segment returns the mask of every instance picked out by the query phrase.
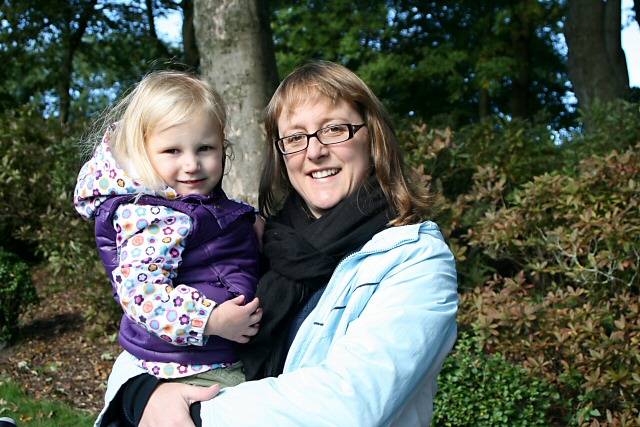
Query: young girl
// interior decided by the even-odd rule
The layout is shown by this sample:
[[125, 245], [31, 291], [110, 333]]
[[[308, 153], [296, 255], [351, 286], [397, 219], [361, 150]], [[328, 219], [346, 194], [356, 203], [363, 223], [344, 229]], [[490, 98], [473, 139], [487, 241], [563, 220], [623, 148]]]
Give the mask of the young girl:
[[244, 381], [234, 347], [235, 343], [244, 343], [255, 334], [262, 314], [254, 295], [258, 274], [258, 241], [253, 228], [255, 217], [253, 207], [227, 198], [220, 186], [225, 162], [224, 130], [226, 118], [221, 98], [205, 82], [184, 73], [164, 71], [149, 74], [115, 107], [105, 122], [109, 124], [92, 157], [81, 169], [74, 194], [74, 206], [83, 217], [94, 220], [97, 247], [112, 284], [114, 297], [124, 311], [118, 339], [125, 351], [120, 357], [134, 358], [140, 368], [158, 378], [200, 385], [220, 384], [227, 387]]

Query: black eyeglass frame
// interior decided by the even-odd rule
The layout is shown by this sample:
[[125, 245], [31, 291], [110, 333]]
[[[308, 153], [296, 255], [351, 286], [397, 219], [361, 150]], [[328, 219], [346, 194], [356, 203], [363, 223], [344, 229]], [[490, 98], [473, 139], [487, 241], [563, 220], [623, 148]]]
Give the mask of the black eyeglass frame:
[[[274, 141], [279, 152], [284, 155], [288, 155], [298, 153], [303, 151], [307, 149], [309, 145], [311, 137], [315, 137], [322, 145], [332, 145], [342, 143], [352, 139], [360, 128], [366, 127], [366, 123], [360, 124], [339, 123], [341, 124], [335, 124], [323, 127], [314, 132], [310, 134], [298, 133], [285, 136]], [[326, 143], [319, 138], [318, 133], [323, 130], [335, 126], [346, 126], [349, 131], [349, 135], [346, 139], [339, 141]], [[294, 151], [285, 152], [281, 146], [281, 142], [285, 139], [295, 135], [306, 136], [306, 145], [301, 149]]]

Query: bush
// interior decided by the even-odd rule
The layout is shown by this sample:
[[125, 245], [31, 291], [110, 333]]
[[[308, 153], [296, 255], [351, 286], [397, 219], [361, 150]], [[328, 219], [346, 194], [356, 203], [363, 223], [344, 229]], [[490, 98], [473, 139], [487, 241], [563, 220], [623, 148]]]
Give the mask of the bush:
[[[640, 425], [640, 408], [636, 400], [640, 392], [640, 256], [640, 151], [640, 111], [637, 104], [618, 102], [592, 109], [583, 117], [588, 127], [569, 130], [561, 145], [555, 146], [548, 130], [523, 122], [495, 119], [472, 125], [456, 133], [419, 126], [402, 136], [410, 164], [438, 191], [439, 216], [435, 218], [442, 228], [458, 261], [461, 297], [459, 320], [463, 327], [473, 330], [478, 343], [477, 358], [484, 360], [482, 353], [495, 354], [526, 370], [530, 378], [543, 379], [559, 393], [562, 404], [552, 407], [554, 425], [591, 426], [615, 426]], [[464, 407], [476, 403], [464, 403], [460, 408], [451, 406], [446, 415], [471, 417]], [[459, 386], [457, 399], [463, 400], [480, 385]], [[440, 379], [444, 390], [464, 375], [449, 377], [446, 370]], [[450, 420], [448, 425], [477, 424], [475, 418]], [[477, 375], [483, 375], [484, 367], [476, 363]], [[493, 395], [491, 391], [483, 391], [479, 399]], [[447, 364], [462, 356], [454, 352]]]
[[[439, 213], [435, 218], [446, 235], [458, 262], [460, 289], [465, 291], [485, 282], [495, 273], [508, 277], [527, 267], [541, 269], [559, 262], [563, 281], [575, 273], [584, 282], [591, 281], [590, 274], [605, 277], [607, 281], [630, 280], [633, 262], [620, 259], [619, 253], [630, 253], [633, 260], [638, 244], [632, 240], [637, 234], [631, 220], [625, 223], [633, 227], [620, 233], [630, 232], [627, 237], [614, 236], [615, 232], [609, 233], [619, 215], [633, 216], [633, 209], [637, 209], [637, 168], [633, 164], [637, 155], [628, 160], [608, 157], [613, 150], [619, 153], [637, 150], [633, 148], [640, 140], [640, 110], [637, 104], [618, 101], [603, 105], [597, 105], [582, 116], [588, 124], [588, 133], [577, 127], [562, 134], [561, 142], [546, 126], [525, 121], [491, 118], [457, 131], [430, 129], [425, 125], [413, 126], [400, 133], [408, 161], [437, 192]], [[532, 206], [534, 216], [541, 213], [535, 207], [539, 200], [531, 199], [529, 204], [508, 212], [504, 209], [514, 204], [514, 193], [523, 193], [523, 187], [536, 187], [540, 194], [546, 197], [545, 226], [555, 222], [553, 200], [564, 185], [564, 202], [571, 204], [573, 195], [579, 199], [576, 215], [584, 207], [598, 178], [617, 186], [609, 191], [601, 185], [594, 189], [596, 199], [591, 209], [595, 214], [581, 230], [581, 238], [586, 239], [599, 221], [607, 221], [600, 215], [608, 209], [623, 209], [609, 212], [612, 216], [605, 230], [589, 242], [593, 247], [588, 252], [598, 252], [601, 257], [594, 264], [609, 263], [595, 269], [587, 253], [587, 265], [566, 241], [560, 243], [557, 235], [548, 234], [548, 247], [560, 245], [562, 250], [554, 252], [564, 259], [549, 258], [541, 261], [542, 256], [550, 256], [549, 250], [530, 259], [531, 252], [523, 253], [519, 241], [502, 241], [509, 247], [499, 247], [492, 233], [502, 233], [498, 227], [512, 220], [519, 224], [528, 223], [532, 229], [523, 230], [531, 240], [540, 237], [537, 227], [541, 221], [527, 221]], [[597, 244], [598, 239], [607, 233], [616, 243]], [[621, 207], [616, 198], [633, 201], [631, 210]], [[620, 278], [615, 262], [622, 262], [624, 272]], [[539, 280], [556, 280], [550, 268], [547, 275]], [[603, 162], [620, 162], [617, 166], [607, 169]], [[615, 176], [615, 167], [622, 167], [620, 178]], [[490, 245], [484, 245], [482, 240], [489, 235]], [[611, 250], [619, 250], [618, 255], [611, 256]], [[578, 263], [585, 268], [577, 274]], [[604, 208], [597, 204], [601, 200], [606, 204]], [[565, 224], [574, 219], [560, 219]], [[486, 248], [494, 243], [495, 251]], [[501, 218], [494, 217], [499, 210]], [[589, 172], [590, 166], [598, 170]]]
[[554, 170], [562, 166], [560, 155], [561, 150], [554, 142], [552, 133], [546, 125], [532, 124], [526, 121], [491, 117], [478, 123], [466, 126], [454, 133], [449, 129], [431, 129], [424, 124], [415, 124], [399, 134], [409, 164], [422, 170], [431, 177], [438, 190], [451, 201], [470, 192], [474, 184], [473, 176], [480, 168], [491, 166], [497, 169], [504, 177], [508, 189], [515, 188], [537, 175]]
[[16, 256], [0, 248], [0, 343], [10, 342], [14, 337], [17, 330], [18, 318], [28, 305], [37, 302], [37, 296], [35, 288], [31, 280], [29, 267]]
[[512, 426], [550, 426], [550, 411], [553, 406], [558, 404], [559, 395], [540, 377], [532, 377], [523, 369], [512, 365], [499, 355], [485, 355], [473, 337], [463, 333], [458, 339], [454, 351], [446, 360], [438, 380], [439, 390], [435, 399], [433, 425], [437, 427], [444, 426], [462, 427], [467, 426], [481, 427]]
[[473, 292], [462, 295], [458, 321], [473, 328], [481, 346], [488, 352], [498, 352], [513, 363], [521, 364], [533, 377], [542, 378], [556, 387], [567, 410], [559, 415], [565, 419], [564, 425], [588, 425], [595, 420], [600, 425], [640, 425], [637, 397], [640, 393], [640, 302], [636, 296], [623, 289], [609, 298], [594, 299], [591, 291], [581, 288], [558, 289], [541, 296], [534, 285], [525, 279], [523, 272], [513, 278], [503, 278], [498, 276]]
[[120, 317], [120, 308], [113, 301], [111, 289], [96, 251], [92, 223], [82, 220], [74, 210], [72, 197], [77, 175], [82, 163], [78, 141], [85, 125], [79, 120], [72, 128], [65, 127], [55, 120], [42, 118], [40, 112], [25, 107], [16, 111], [7, 111], [0, 115], [0, 163], [0, 230], [4, 235], [12, 238], [12, 251], [24, 252], [42, 262], [46, 272], [47, 286], [59, 287], [68, 286], [90, 290], [91, 300], [84, 315], [96, 329], [111, 329]]
[[555, 173], [539, 176], [511, 195], [508, 207], [488, 211], [472, 230], [469, 241], [471, 245], [479, 248], [496, 261], [505, 260], [514, 264], [532, 278], [539, 288], [554, 285], [581, 287], [589, 289], [595, 298], [616, 294], [625, 289], [640, 295], [640, 214], [640, 145], [621, 153], [614, 152], [604, 157], [596, 156], [582, 160], [576, 177]]
[[480, 250], [469, 245], [467, 231], [484, 216], [485, 212], [503, 207], [505, 196], [539, 174], [554, 170], [562, 166], [561, 149], [554, 144], [551, 131], [545, 125], [535, 124], [520, 120], [510, 120], [493, 117], [465, 127], [455, 134], [450, 130], [429, 129], [426, 125], [415, 125], [406, 131], [400, 133], [408, 162], [437, 193], [436, 220], [443, 230], [459, 263], [460, 289], [470, 289], [488, 279], [498, 266]]
[[24, 225], [35, 225], [38, 221], [37, 215], [44, 211], [51, 196], [46, 193], [45, 183], [47, 179], [51, 157], [46, 151], [46, 147], [54, 145], [55, 126], [43, 119], [37, 111], [26, 107], [18, 111], [5, 111], [0, 117], [0, 233], [6, 241], [2, 244], [10, 251], [29, 256], [33, 248], [24, 249], [27, 242], [18, 241], [17, 230]]
[[568, 137], [563, 146], [564, 163], [569, 166], [578, 164], [581, 160], [595, 155], [604, 156], [615, 150], [619, 152], [624, 152], [640, 142], [640, 104], [619, 100], [614, 102], [604, 103], [597, 102], [587, 111], [583, 112], [582, 119], [587, 125], [584, 133], [579, 129]]

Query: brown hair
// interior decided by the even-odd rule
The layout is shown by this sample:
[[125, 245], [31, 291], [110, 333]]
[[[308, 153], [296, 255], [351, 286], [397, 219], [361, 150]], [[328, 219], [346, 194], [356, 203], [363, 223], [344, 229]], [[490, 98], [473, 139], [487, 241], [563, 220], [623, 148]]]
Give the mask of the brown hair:
[[277, 126], [277, 122], [283, 112], [303, 103], [313, 96], [326, 96], [334, 102], [343, 100], [351, 104], [360, 112], [369, 131], [372, 157], [376, 177], [387, 199], [397, 215], [391, 222], [392, 225], [404, 225], [417, 222], [428, 214], [430, 203], [428, 188], [415, 185], [406, 170], [398, 142], [385, 108], [376, 96], [358, 76], [343, 66], [331, 62], [321, 61], [314, 61], [297, 68], [282, 81], [270, 101], [265, 112], [265, 124], [267, 136], [267, 151], [259, 189], [259, 202], [260, 212], [267, 217], [275, 214], [284, 199], [293, 189], [287, 175], [282, 156], [275, 146], [275, 140], [280, 137]]

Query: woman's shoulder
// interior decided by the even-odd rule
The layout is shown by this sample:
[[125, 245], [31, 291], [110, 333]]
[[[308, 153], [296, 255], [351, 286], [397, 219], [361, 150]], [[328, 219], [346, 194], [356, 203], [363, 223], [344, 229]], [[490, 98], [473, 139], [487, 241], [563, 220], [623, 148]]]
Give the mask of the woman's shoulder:
[[399, 248], [406, 245], [410, 246], [415, 245], [434, 245], [447, 247], [443, 236], [437, 224], [432, 221], [424, 221], [424, 222], [387, 228], [374, 235], [364, 246], [361, 250], [368, 251], [385, 251], [395, 248]]
[[[373, 236], [371, 240], [365, 244], [359, 252], [354, 255], [350, 262], [344, 265], [345, 271], [357, 272], [360, 281], [365, 281], [369, 283], [376, 283], [389, 276], [402, 271], [428, 271], [455, 271], [455, 263], [453, 255], [445, 241], [438, 227], [434, 222], [428, 221], [420, 223], [387, 228]], [[409, 268], [409, 267], [421, 266], [417, 269]]]

